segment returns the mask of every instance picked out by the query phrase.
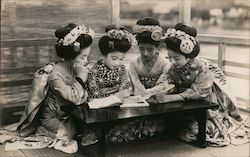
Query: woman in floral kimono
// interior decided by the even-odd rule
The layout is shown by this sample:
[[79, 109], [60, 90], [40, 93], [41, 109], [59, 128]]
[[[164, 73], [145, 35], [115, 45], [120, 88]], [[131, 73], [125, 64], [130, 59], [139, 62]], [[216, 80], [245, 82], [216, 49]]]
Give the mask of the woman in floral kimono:
[[[36, 73], [35, 79], [44, 76], [41, 83], [33, 84], [33, 89], [30, 104], [27, 109], [27, 114], [26, 114], [18, 127], [19, 132], [23, 136], [28, 136], [33, 129], [28, 129], [34, 124], [41, 124], [36, 130], [36, 135], [43, 135], [57, 140], [50, 146], [67, 153], [74, 153], [78, 150], [77, 142], [73, 138], [75, 130], [71, 119], [61, 109], [62, 106], [73, 105], [79, 105], [86, 101], [88, 95], [83, 82], [86, 82], [88, 72], [85, 66], [90, 49], [90, 45], [92, 41], [94, 31], [93, 30], [82, 25], [68, 24], [69, 25], [56, 29], [55, 35], [58, 39], [58, 40], [55, 46], [57, 55], [64, 59], [48, 69], [48, 66]], [[40, 93], [47, 93], [42, 98], [37, 91], [39, 91], [45, 91]], [[32, 116], [34, 119], [29, 118], [36, 112], [36, 116]], [[33, 121], [38, 119], [39, 123]], [[39, 105], [38, 99], [41, 102]], [[39, 111], [36, 111], [38, 107]], [[46, 86], [39, 86], [44, 85]]]
[[139, 19], [134, 27], [134, 32], [136, 33], [136, 37], [141, 55], [130, 63], [129, 73], [132, 81], [134, 90], [134, 94], [137, 95], [145, 96], [148, 94], [157, 94], [156, 87], [155, 88], [156, 83], [162, 74], [166, 73], [170, 67], [170, 63], [163, 55], [159, 53], [157, 49], [160, 44], [160, 39], [162, 35], [162, 29], [158, 20], [154, 18], [149, 17], [145, 18]]
[[[219, 104], [219, 109], [208, 111], [207, 130], [207, 140], [209, 144], [226, 145], [230, 143], [229, 131], [238, 126], [236, 123], [242, 121], [242, 118], [237, 107], [235, 98], [228, 87], [228, 83], [224, 74], [216, 65], [207, 60], [196, 58], [200, 51], [199, 43], [196, 39], [197, 32], [195, 28], [179, 23], [173, 28], [168, 29], [165, 35], [165, 41], [168, 51], [169, 58], [172, 63], [170, 70], [162, 77], [160, 82], [174, 84], [175, 88], [164, 94], [160, 94], [156, 95], [156, 100], [161, 103], [176, 101], [183, 101], [193, 99], [204, 99]], [[197, 126], [195, 130], [193, 123], [191, 128], [181, 133], [181, 137], [187, 141], [191, 141], [195, 139], [197, 132]], [[188, 132], [189, 136], [185, 136]]]
[[[119, 99], [123, 100], [131, 95], [132, 89], [131, 83], [125, 66], [121, 63], [126, 53], [131, 47], [137, 43], [133, 35], [126, 30], [126, 29], [122, 27], [109, 26], [106, 28], [106, 32], [104, 36], [100, 38], [99, 43], [99, 47], [100, 51], [104, 58], [104, 59], [96, 62], [89, 71], [88, 79], [87, 83], [88, 97], [88, 101], [90, 101], [101, 98], [117, 97]], [[141, 138], [143, 133], [142, 129], [142, 125], [144, 121], [134, 120], [135, 121], [130, 121], [119, 124], [110, 129], [106, 135], [106, 140], [112, 142], [125, 142]], [[87, 145], [90, 139], [89, 140], [87, 137], [82, 139], [82, 145]]]

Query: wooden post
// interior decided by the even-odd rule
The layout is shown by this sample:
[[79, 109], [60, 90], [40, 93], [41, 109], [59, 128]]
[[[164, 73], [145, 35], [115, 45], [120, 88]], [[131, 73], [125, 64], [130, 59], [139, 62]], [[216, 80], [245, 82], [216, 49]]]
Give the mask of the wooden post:
[[191, 0], [182, 0], [184, 1], [180, 1], [179, 8], [179, 21], [184, 23], [186, 24], [190, 24], [191, 18]]
[[16, 22], [17, 18], [16, 11], [16, 0], [5, 0], [1, 2], [1, 19], [2, 25], [1, 25], [4, 29], [6, 31], [11, 33], [11, 35], [15, 35], [14, 34], [16, 31]]
[[220, 42], [218, 46], [218, 63], [219, 69], [220, 67], [223, 72], [224, 70], [224, 62], [225, 58], [226, 44], [221, 42]]
[[113, 25], [120, 26], [120, 0], [110, 0], [111, 2], [111, 15], [112, 13], [111, 18], [111, 24]]

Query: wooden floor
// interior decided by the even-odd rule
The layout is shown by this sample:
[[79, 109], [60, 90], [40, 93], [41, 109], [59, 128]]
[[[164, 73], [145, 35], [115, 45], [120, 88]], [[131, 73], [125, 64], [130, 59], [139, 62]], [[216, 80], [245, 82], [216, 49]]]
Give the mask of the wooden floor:
[[40, 149], [26, 150], [9, 151], [4, 151], [4, 145], [0, 145], [0, 157], [73, 157], [76, 155], [74, 154], [68, 154], [58, 151], [57, 150], [48, 148], [44, 149]]
[[[244, 144], [245, 145], [235, 146], [231, 145], [224, 147], [208, 147], [204, 149], [197, 147], [191, 144], [186, 144], [175, 139], [167, 137], [155, 138], [137, 142], [125, 143], [120, 144], [114, 143], [107, 143], [107, 157], [184, 157], [182, 156], [189, 157], [250, 157], [250, 143]], [[9, 152], [4, 151], [4, 145], [0, 145], [0, 157], [93, 157], [95, 153], [96, 147], [95, 145], [90, 146], [86, 147], [81, 147], [76, 154], [67, 154], [56, 150], [52, 148], [40, 149], [29, 150], [7, 151]]]

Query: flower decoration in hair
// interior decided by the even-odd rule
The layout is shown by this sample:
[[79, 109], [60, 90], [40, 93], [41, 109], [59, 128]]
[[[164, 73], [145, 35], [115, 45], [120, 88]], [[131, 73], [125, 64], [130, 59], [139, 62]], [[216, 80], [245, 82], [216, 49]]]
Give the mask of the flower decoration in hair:
[[162, 28], [160, 26], [156, 25], [136, 25], [133, 27], [133, 31], [136, 33], [141, 33], [145, 31], [153, 32], [153, 31], [157, 30], [162, 31]]
[[137, 41], [134, 36], [134, 35], [127, 31], [128, 30], [123, 29], [123, 30], [112, 29], [107, 32], [106, 33], [106, 34], [109, 38], [114, 39], [122, 40], [123, 38], [127, 39], [133, 48], [137, 45]]
[[78, 50], [79, 48], [80, 50], [80, 43], [75, 41], [77, 40], [77, 39], [80, 35], [85, 34], [89, 35], [93, 38], [95, 33], [93, 29], [86, 27], [84, 25], [80, 25], [76, 27], [71, 30], [64, 38], [65, 39], [60, 39], [59, 42], [60, 43], [64, 46], [68, 46], [72, 44], [74, 45], [74, 49]]
[[151, 32], [151, 39], [155, 41], [160, 41], [160, 40], [162, 36], [162, 28], [160, 26], [156, 25], [136, 25], [133, 27], [133, 31], [136, 33], [141, 33], [146, 31]]
[[180, 49], [183, 53], [188, 54], [189, 54], [193, 51], [194, 47], [196, 44], [196, 39], [192, 36], [191, 36], [188, 34], [180, 30], [176, 30], [175, 28], [169, 28], [165, 34], [164, 33], [164, 38], [162, 39], [171, 38], [176, 38], [180, 40], [181, 40]]

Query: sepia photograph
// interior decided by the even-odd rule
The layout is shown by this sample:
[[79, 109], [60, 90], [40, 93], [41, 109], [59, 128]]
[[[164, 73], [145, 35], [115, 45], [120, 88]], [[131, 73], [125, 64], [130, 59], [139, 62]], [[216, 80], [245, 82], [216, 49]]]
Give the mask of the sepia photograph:
[[250, 50], [250, 0], [62, 0], [1, 0], [0, 89], [0, 157], [185, 157], [250, 157]]

